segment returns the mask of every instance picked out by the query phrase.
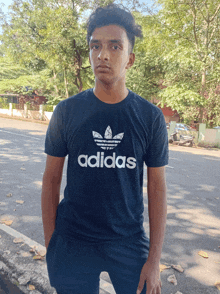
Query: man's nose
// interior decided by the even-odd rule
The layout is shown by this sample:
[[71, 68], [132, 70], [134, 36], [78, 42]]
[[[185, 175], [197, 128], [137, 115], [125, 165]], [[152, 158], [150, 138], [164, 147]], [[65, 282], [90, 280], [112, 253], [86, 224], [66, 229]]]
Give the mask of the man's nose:
[[107, 49], [108, 48], [104, 48], [104, 46], [100, 51], [99, 56], [98, 54], [98, 59], [103, 60], [109, 60], [109, 53]]

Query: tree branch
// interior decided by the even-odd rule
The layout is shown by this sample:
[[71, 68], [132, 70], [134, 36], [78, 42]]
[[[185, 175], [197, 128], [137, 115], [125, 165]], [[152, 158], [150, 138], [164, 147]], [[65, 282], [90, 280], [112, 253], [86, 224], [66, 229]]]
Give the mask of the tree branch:
[[211, 34], [208, 42], [208, 47], [210, 45], [212, 38], [217, 27], [217, 25], [216, 25], [213, 30]]
[[216, 16], [220, 8], [220, 4], [219, 4], [213, 16], [209, 21], [212, 22]]
[[201, 57], [200, 54], [199, 50], [198, 49], [198, 41], [196, 31], [196, 11], [194, 6], [191, 7], [193, 18], [193, 31], [196, 44], [196, 50], [200, 57]]

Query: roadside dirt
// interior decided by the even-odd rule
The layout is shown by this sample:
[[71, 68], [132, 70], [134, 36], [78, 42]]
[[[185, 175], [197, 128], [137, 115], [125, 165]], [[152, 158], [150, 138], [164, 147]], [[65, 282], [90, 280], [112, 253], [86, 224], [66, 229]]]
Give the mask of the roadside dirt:
[[14, 116], [10, 116], [2, 114], [0, 114], [0, 117], [8, 119], [12, 119], [16, 120], [25, 121], [36, 123], [44, 124], [49, 125], [49, 121], [44, 121], [33, 119], [25, 118]]
[[209, 156], [220, 157], [220, 150], [218, 149], [211, 148], [211, 149], [199, 147], [186, 147], [175, 145], [169, 144], [169, 150], [175, 151], [186, 152], [199, 155], [205, 155]]

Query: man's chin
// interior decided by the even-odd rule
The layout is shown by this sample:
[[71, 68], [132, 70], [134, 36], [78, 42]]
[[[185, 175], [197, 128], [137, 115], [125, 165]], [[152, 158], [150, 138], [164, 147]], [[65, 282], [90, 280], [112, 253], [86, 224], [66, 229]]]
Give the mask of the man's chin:
[[106, 76], [102, 76], [98, 75], [100, 76], [96, 76], [96, 82], [99, 82], [107, 86], [109, 86], [113, 84], [114, 83], [114, 79], [111, 78]]

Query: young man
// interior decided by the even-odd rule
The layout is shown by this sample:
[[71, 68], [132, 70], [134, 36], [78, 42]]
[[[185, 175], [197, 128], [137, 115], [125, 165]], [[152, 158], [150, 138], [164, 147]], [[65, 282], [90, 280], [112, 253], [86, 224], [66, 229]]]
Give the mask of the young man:
[[[166, 126], [162, 112], [155, 106], [126, 88], [125, 83], [125, 73], [135, 62], [135, 56], [132, 52], [135, 36], [141, 36], [140, 27], [135, 24], [133, 17], [129, 12], [115, 5], [110, 5], [104, 8], [99, 8], [90, 16], [87, 26], [87, 38], [90, 50], [89, 58], [95, 77], [95, 87], [78, 94], [59, 103], [56, 108], [47, 131], [45, 150], [47, 154], [46, 169], [43, 177], [42, 200], [42, 210], [48, 270], [51, 285], [56, 288], [58, 294], [99, 294], [99, 276], [102, 270], [108, 272], [117, 294], [133, 294], [138, 293], [161, 294], [159, 267], [166, 222], [166, 199], [165, 166], [168, 162], [168, 145]], [[150, 246], [143, 227], [143, 163], [147, 164], [150, 236]], [[68, 154], [67, 183], [63, 199], [59, 205], [60, 186], [65, 158]]]

